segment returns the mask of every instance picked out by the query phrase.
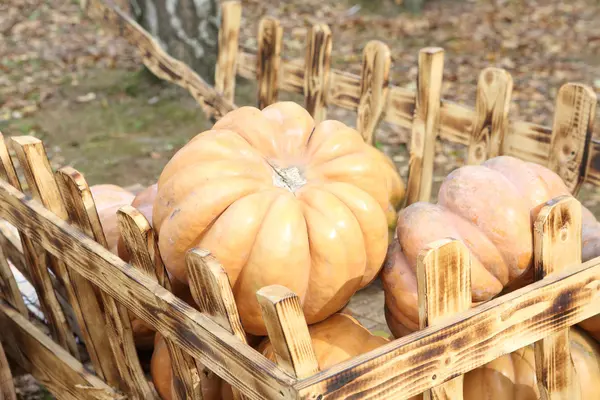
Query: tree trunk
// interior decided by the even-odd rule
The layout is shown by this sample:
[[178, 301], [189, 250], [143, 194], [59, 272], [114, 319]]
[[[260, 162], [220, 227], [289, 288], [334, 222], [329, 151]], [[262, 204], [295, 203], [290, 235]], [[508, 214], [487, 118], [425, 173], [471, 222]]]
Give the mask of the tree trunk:
[[219, 0], [131, 0], [131, 11], [141, 25], [154, 36], [168, 54], [188, 65], [205, 80], [210, 84], [214, 84], [214, 72], [216, 61], [218, 41], [218, 31], [220, 20], [220, 13]]

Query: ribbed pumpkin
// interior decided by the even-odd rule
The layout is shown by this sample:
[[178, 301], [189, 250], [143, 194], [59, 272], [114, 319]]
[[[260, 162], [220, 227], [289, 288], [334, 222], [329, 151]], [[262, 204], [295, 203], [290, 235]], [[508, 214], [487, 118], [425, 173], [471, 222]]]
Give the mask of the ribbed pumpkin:
[[[386, 338], [374, 335], [360, 324], [355, 318], [347, 314], [337, 313], [319, 323], [309, 326], [309, 333], [312, 340], [312, 344], [318, 364], [320, 370], [324, 370], [334, 365], [372, 350], [379, 347], [384, 344], [390, 341]], [[272, 346], [268, 337], [259, 346], [258, 351], [276, 363], [276, 357]]]
[[416, 265], [417, 255], [428, 244], [439, 239], [450, 238], [461, 240], [471, 252], [472, 298], [474, 303], [488, 300], [496, 295], [508, 284], [519, 286], [528, 283], [523, 274], [532, 264], [533, 246], [532, 224], [541, 205], [553, 198], [570, 194], [560, 177], [545, 167], [507, 156], [501, 156], [489, 160], [478, 166], [464, 166], [450, 173], [441, 185], [437, 204], [421, 202], [415, 203], [400, 212], [396, 229], [397, 239], [391, 246], [381, 275], [385, 292], [388, 324], [397, 338], [418, 329]]
[[165, 167], [158, 181], [158, 193], [153, 212], [162, 257], [170, 273], [183, 282], [187, 282], [185, 255], [190, 248], [199, 247], [210, 250], [227, 270], [245, 331], [257, 335], [266, 335], [255, 292], [261, 288], [275, 283], [286, 286], [301, 298], [308, 324], [319, 322], [342, 308], [356, 291], [371, 282], [380, 270], [387, 249], [388, 239], [386, 214], [404, 194], [403, 184], [393, 167], [379, 151], [364, 143], [358, 132], [337, 121], [325, 121], [315, 126], [313, 119], [303, 108], [292, 102], [280, 102], [261, 110], [251, 107], [243, 107], [229, 113], [216, 123], [212, 130], [199, 134], [174, 155]]

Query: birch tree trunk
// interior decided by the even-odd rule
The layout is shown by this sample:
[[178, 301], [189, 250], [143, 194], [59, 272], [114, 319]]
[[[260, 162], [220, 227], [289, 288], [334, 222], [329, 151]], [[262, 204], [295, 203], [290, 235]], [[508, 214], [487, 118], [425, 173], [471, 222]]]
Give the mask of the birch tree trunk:
[[214, 70], [216, 62], [220, 16], [219, 0], [130, 0], [132, 13], [143, 27], [156, 38], [163, 48], [173, 57], [187, 64], [209, 83], [214, 84]]

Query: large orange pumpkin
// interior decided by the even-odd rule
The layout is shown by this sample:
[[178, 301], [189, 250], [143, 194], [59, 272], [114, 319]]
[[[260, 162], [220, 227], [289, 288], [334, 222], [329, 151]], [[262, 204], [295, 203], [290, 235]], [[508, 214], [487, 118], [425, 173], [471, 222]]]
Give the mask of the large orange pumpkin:
[[[524, 274], [532, 266], [533, 246], [532, 224], [540, 205], [557, 196], [570, 194], [558, 175], [544, 167], [507, 156], [501, 156], [486, 161], [480, 166], [464, 166], [450, 173], [441, 186], [438, 197], [438, 205], [422, 202], [412, 204], [400, 212], [397, 225], [397, 241], [390, 246], [387, 259], [381, 274], [385, 293], [388, 324], [397, 337], [407, 334], [418, 329], [416, 265], [417, 256], [422, 249], [431, 242], [448, 237], [462, 240], [471, 253], [472, 297], [474, 303], [485, 301], [495, 296], [508, 284], [515, 285], [519, 279], [519, 286], [530, 282], [523, 278]], [[584, 213], [584, 218], [590, 217]]]
[[187, 282], [185, 255], [190, 248], [199, 247], [210, 250], [227, 270], [245, 331], [257, 335], [265, 335], [266, 331], [255, 294], [260, 288], [274, 284], [284, 285], [300, 296], [308, 323], [319, 322], [342, 308], [356, 291], [371, 282], [380, 270], [386, 251], [388, 238], [386, 214], [403, 195], [404, 187], [397, 173], [377, 150], [364, 143], [358, 132], [337, 121], [325, 121], [315, 126], [313, 119], [303, 108], [292, 102], [280, 102], [261, 110], [251, 107], [243, 107], [229, 113], [216, 123], [212, 130], [199, 134], [174, 155], [161, 173], [153, 215], [162, 257], [170, 273], [183, 282]]

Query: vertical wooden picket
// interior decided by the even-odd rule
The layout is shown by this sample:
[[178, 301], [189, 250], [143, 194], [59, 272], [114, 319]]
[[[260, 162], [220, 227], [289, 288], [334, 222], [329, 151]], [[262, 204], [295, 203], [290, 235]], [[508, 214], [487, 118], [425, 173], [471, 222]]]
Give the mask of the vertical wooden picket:
[[217, 62], [215, 72], [215, 89], [222, 94], [224, 98], [230, 102], [234, 100], [238, 45], [242, 8], [239, 1], [227, 1], [221, 4], [221, 11], [222, 18], [218, 38], [218, 49]]
[[[534, 275], [536, 281], [560, 272], [570, 267], [581, 264], [581, 236], [582, 222], [581, 205], [578, 200], [570, 196], [562, 196], [550, 201], [542, 207], [535, 222], [534, 239]], [[537, 380], [542, 400], [577, 400], [581, 398], [581, 393], [570, 352], [569, 329], [555, 333], [539, 341], [534, 344]]]
[[262, 109], [278, 100], [279, 71], [281, 62], [281, 54], [283, 31], [278, 20], [271, 17], [266, 17], [260, 20], [258, 38], [257, 67], [258, 95], [258, 108]]
[[272, 285], [261, 289], [256, 293], [260, 305], [263, 318], [265, 322], [269, 338], [274, 350], [278, 366], [299, 379], [308, 377], [319, 371], [318, 363], [312, 346], [312, 342], [299, 299], [297, 295], [285, 287], [278, 285]]
[[471, 165], [478, 165], [486, 160], [500, 155], [502, 151], [503, 141], [508, 128], [508, 114], [512, 92], [513, 82], [511, 75], [505, 70], [497, 68], [486, 68], [481, 73], [478, 80], [475, 110], [475, 119], [469, 142], [467, 163]]
[[[235, 336], [244, 343], [248, 343], [247, 338], [242, 326], [229, 280], [225, 270], [212, 254], [205, 250], [196, 248], [189, 251], [186, 258], [190, 288], [194, 299], [200, 311], [212, 317], [215, 322]], [[232, 387], [233, 400], [243, 400], [247, 398], [236, 389]]]
[[[102, 331], [108, 338], [116, 366], [114, 373], [118, 373], [120, 381], [119, 387], [134, 399], [154, 399], [158, 398], [156, 391], [148, 382], [141, 367], [135, 346], [129, 313], [125, 307], [119, 304], [111, 297], [100, 291], [105, 313], [106, 323]], [[90, 189], [82, 174], [70, 167], [63, 167], [57, 173], [57, 180], [61, 182], [62, 195], [65, 200], [71, 223], [104, 247], [108, 247], [93, 198]]]
[[[108, 341], [104, 332], [105, 321], [101, 306], [96, 295], [92, 284], [76, 272], [68, 269], [64, 262], [60, 261], [56, 257], [49, 256], [50, 265], [56, 271], [60, 271], [59, 275], [71, 306], [74, 312], [76, 320], [90, 358], [98, 376], [113, 385], [117, 385], [119, 381], [113, 356]], [[64, 220], [68, 220], [68, 214], [58, 185], [46, 156], [42, 142], [37, 139], [20, 137], [13, 139], [15, 145], [18, 149], [19, 158], [26, 175], [33, 198], [39, 201], [48, 209]]]
[[425, 48], [420, 51], [419, 56], [416, 100], [411, 135], [408, 181], [406, 195], [406, 206], [418, 201], [429, 201], [431, 193], [435, 151], [435, 144], [439, 131], [439, 124], [442, 78], [443, 73], [444, 51], [440, 48]]
[[591, 159], [590, 154], [597, 100], [595, 92], [588, 86], [575, 83], [568, 83], [561, 87], [557, 96], [549, 158], [547, 167], [559, 174], [571, 192], [576, 194], [587, 175]]
[[387, 101], [387, 97], [389, 90], [389, 77], [391, 65], [391, 54], [388, 46], [380, 41], [370, 41], [365, 47], [363, 51], [363, 58], [361, 78], [361, 91], [359, 103], [357, 111], [357, 129], [363, 137], [366, 143], [370, 144], [374, 144], [374, 136], [375, 130], [381, 119]]
[[332, 36], [329, 27], [325, 24], [314, 24], [308, 32], [305, 60], [304, 83], [305, 109], [314, 117], [316, 125], [326, 118], [327, 108], [327, 97], [329, 85], [332, 43]]
[[[432, 243], [427, 246], [419, 253], [417, 263], [418, 296], [420, 329], [441, 323], [447, 318], [471, 308], [471, 284], [470, 255], [468, 250], [463, 243], [457, 240], [444, 239]], [[463, 376], [459, 376], [424, 393], [423, 400], [463, 400]], [[448, 371], [448, 375], [452, 375], [452, 371]]]
[[[36, 291], [42, 310], [47, 321], [54, 339], [74, 356], [79, 359], [79, 354], [74, 336], [70, 329], [53, 287], [48, 266], [52, 267], [57, 265], [48, 263], [52, 257], [38, 244], [34, 243], [23, 235], [21, 236], [26, 263], [29, 267], [32, 284]], [[11, 144], [23, 169], [33, 197], [39, 199], [39, 189], [36, 182], [36, 178], [32, 173], [32, 169], [46, 171], [50, 169], [43, 145], [35, 138], [23, 136], [24, 137], [11, 137]], [[10, 158], [4, 166], [7, 175], [17, 177]], [[18, 179], [14, 182], [9, 182], [18, 189], [22, 190]], [[64, 278], [62, 271], [54, 270], [55, 274], [60, 278]]]
[[[159, 275], [166, 276], [165, 268], [158, 252], [158, 244], [152, 228], [147, 220], [140, 211], [131, 206], [122, 206], [117, 213], [118, 217], [119, 229], [129, 254], [131, 265], [141, 271], [152, 280], [159, 282]], [[170, 340], [165, 338], [165, 340], [171, 359], [173, 374], [173, 388], [172, 393], [174, 400], [195, 399], [202, 399], [202, 393], [199, 373], [196, 367], [195, 360]], [[164, 283], [167, 290], [171, 289], [168, 279]]]

